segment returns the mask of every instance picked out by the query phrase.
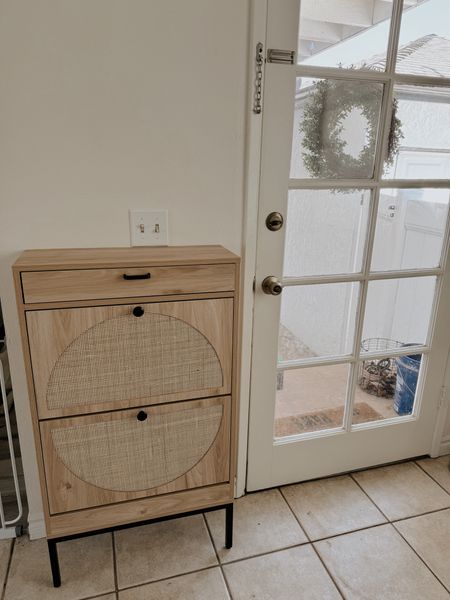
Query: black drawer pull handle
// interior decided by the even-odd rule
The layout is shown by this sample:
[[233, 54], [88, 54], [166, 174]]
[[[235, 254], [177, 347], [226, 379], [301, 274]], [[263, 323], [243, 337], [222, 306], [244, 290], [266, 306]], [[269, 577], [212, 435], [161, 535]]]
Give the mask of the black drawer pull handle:
[[143, 316], [144, 314], [144, 309], [140, 306], [136, 306], [132, 311], [134, 316], [139, 317]]
[[142, 422], [146, 420], [148, 415], [147, 414], [145, 411], [142, 410], [138, 412], [137, 416], [137, 420]]
[[132, 274], [134, 275], [123, 274], [123, 279], [126, 280], [140, 280], [149, 279], [151, 278], [151, 274], [150, 273], [146, 273], [144, 274]]

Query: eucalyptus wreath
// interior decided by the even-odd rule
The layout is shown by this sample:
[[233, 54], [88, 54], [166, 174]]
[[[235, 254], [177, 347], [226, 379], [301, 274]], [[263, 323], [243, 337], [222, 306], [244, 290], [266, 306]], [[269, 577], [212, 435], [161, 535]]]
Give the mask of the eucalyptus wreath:
[[[300, 131], [303, 135], [302, 144], [302, 154], [304, 165], [313, 177], [330, 178], [368, 178], [372, 176], [377, 137], [382, 90], [378, 83], [366, 82], [362, 85], [354, 85], [344, 80], [319, 80], [313, 84], [315, 88], [309, 93], [300, 124]], [[359, 109], [366, 121], [366, 143], [356, 158], [345, 151], [347, 143], [342, 137], [346, 117], [355, 109]], [[403, 134], [400, 121], [397, 115], [397, 101], [394, 100], [392, 118], [388, 141], [387, 165], [391, 165], [398, 151]]]

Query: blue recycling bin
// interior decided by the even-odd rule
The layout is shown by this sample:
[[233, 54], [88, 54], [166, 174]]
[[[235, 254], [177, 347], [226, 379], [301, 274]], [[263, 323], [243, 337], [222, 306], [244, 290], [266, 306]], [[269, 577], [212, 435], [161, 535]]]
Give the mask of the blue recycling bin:
[[398, 415], [408, 415], [412, 413], [418, 378], [420, 367], [421, 357], [420, 353], [415, 355], [409, 355], [401, 356], [396, 359], [397, 375], [394, 399], [394, 408]]

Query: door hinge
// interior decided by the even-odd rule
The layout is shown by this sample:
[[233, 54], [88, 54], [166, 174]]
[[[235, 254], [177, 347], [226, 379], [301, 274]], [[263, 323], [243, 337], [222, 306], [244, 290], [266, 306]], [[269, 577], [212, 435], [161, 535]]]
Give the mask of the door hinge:
[[441, 387], [438, 404], [438, 409], [442, 408], [445, 406], [446, 406], [448, 400], [447, 397], [447, 389], [444, 385], [443, 387]]
[[295, 64], [295, 50], [267, 49], [267, 63], [283, 64], [290, 65]]

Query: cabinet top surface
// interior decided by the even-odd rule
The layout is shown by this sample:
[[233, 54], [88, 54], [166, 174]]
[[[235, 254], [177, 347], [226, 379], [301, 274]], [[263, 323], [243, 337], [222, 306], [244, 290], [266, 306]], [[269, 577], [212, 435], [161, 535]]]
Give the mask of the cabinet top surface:
[[45, 249], [25, 250], [14, 263], [13, 268], [20, 271], [73, 269], [94, 268], [113, 268], [119, 266], [178, 265], [228, 263], [236, 263], [240, 260], [238, 256], [221, 246], [217, 245], [197, 246], [138, 247], [108, 248]]

